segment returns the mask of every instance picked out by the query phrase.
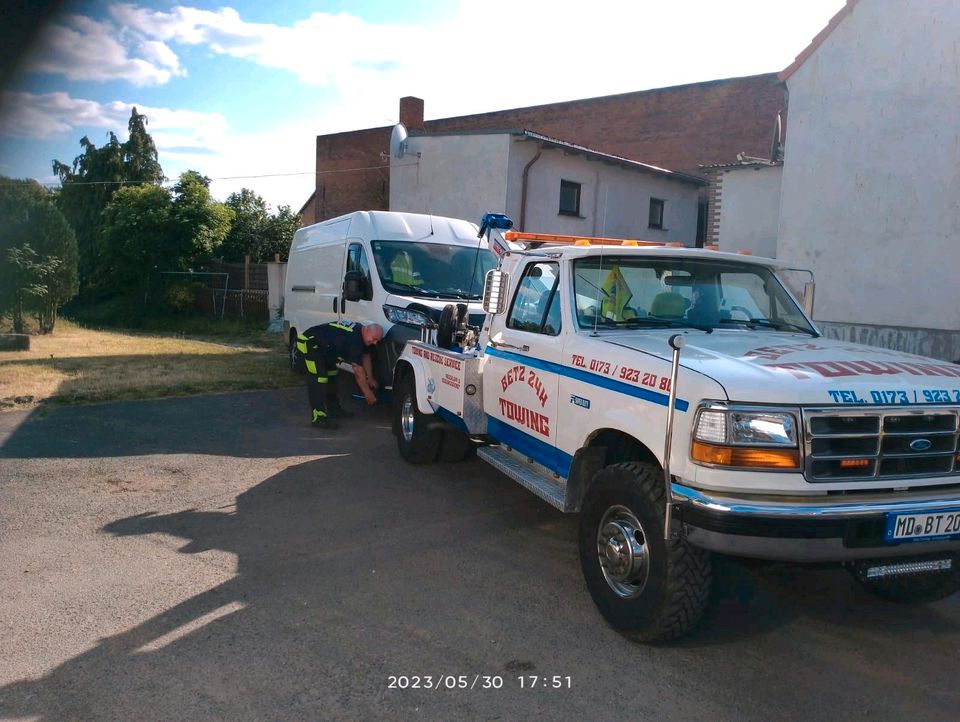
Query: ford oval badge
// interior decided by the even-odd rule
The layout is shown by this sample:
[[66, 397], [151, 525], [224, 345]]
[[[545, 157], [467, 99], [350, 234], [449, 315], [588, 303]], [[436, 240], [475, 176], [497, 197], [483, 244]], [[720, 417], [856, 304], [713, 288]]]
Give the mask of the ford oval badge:
[[929, 450], [933, 444], [930, 440], [922, 438], [913, 440], [909, 445], [912, 450], [917, 452], [921, 452]]

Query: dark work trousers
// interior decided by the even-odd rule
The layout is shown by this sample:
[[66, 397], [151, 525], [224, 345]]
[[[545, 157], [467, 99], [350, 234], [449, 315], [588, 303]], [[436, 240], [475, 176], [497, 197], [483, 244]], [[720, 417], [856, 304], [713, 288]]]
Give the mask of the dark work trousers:
[[339, 372], [335, 362], [331, 363], [321, 358], [313, 357], [306, 360], [307, 373], [306, 382], [312, 415], [311, 422], [315, 423], [320, 419], [335, 415], [340, 406], [339, 402], [337, 382]]

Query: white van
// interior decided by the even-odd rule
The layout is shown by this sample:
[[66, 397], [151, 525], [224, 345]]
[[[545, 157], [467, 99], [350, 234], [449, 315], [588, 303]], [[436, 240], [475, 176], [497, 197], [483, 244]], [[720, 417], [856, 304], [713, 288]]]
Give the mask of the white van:
[[311, 326], [331, 321], [346, 320], [380, 324], [385, 329], [385, 338], [378, 348], [376, 372], [381, 384], [390, 385], [393, 367], [407, 340], [420, 339], [420, 328], [426, 322], [438, 322], [443, 308], [450, 303], [467, 304], [471, 325], [480, 326], [484, 315], [480, 303], [485, 273], [498, 265], [495, 255], [488, 249], [486, 239], [478, 239], [478, 226], [465, 220], [420, 214], [378, 211], [359, 211], [299, 229], [292, 240], [287, 269], [283, 302], [284, 329], [290, 350], [292, 368], [296, 336]]

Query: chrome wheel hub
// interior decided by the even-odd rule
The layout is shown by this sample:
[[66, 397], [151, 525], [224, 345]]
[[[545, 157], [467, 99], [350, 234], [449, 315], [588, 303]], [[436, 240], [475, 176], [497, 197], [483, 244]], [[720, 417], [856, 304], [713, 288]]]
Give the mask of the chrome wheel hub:
[[401, 409], [401, 421], [400, 425], [404, 440], [409, 443], [413, 437], [415, 420], [413, 403], [413, 399], [408, 396], [403, 401]]
[[638, 596], [643, 591], [649, 572], [649, 552], [643, 527], [634, 513], [624, 506], [613, 506], [607, 510], [600, 522], [597, 538], [598, 556], [603, 575], [608, 584], [617, 595], [626, 599]]

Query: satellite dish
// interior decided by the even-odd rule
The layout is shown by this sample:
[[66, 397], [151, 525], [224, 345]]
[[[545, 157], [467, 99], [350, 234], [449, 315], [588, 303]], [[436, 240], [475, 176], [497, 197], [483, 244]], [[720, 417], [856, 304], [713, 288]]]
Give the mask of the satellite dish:
[[393, 128], [391, 135], [390, 146], [390, 155], [395, 158], [399, 159], [403, 157], [407, 150], [407, 142], [408, 134], [406, 128], [402, 123], [397, 123]]
[[775, 121], [771, 149], [770, 159], [772, 162], [776, 162], [780, 160], [782, 156], [782, 117], [780, 112], [778, 111]]

